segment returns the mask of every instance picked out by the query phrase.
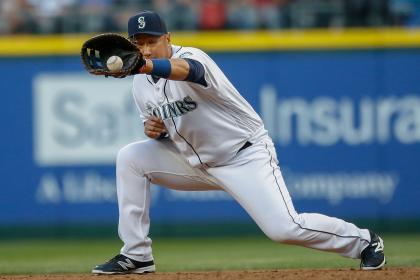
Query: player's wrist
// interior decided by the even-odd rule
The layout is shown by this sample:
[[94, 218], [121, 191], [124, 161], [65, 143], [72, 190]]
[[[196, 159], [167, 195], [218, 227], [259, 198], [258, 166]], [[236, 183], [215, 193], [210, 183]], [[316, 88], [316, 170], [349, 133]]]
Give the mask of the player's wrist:
[[148, 74], [163, 78], [168, 78], [171, 74], [172, 68], [170, 60], [165, 58], [166, 59], [149, 59], [150, 64], [151, 69], [149, 68]]
[[150, 74], [153, 68], [153, 64], [151, 60], [149, 59], [144, 59], [144, 63], [143, 66], [140, 67], [139, 72], [143, 74]]

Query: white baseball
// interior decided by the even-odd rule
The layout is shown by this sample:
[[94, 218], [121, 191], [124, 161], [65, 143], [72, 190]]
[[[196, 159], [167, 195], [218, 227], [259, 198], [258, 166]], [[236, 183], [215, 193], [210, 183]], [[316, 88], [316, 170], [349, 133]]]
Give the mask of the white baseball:
[[107, 61], [107, 68], [112, 72], [121, 70], [123, 66], [123, 62], [121, 58], [118, 56], [114, 56], [116, 55], [109, 57]]

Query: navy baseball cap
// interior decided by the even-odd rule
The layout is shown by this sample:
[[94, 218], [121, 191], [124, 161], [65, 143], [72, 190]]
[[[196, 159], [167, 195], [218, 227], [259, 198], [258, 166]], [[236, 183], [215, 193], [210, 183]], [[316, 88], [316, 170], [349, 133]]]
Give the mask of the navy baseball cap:
[[159, 36], [168, 33], [164, 22], [160, 16], [156, 12], [152, 11], [143, 11], [136, 15], [131, 17], [128, 21], [128, 38], [138, 34], [146, 34], [155, 35]]

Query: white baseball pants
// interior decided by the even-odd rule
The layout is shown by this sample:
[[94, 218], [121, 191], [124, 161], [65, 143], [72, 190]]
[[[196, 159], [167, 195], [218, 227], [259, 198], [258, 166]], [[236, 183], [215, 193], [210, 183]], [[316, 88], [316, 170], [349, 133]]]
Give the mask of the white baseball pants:
[[278, 242], [298, 245], [321, 250], [339, 253], [343, 256], [354, 258], [360, 258], [360, 253], [368, 244], [370, 240], [369, 230], [359, 228], [352, 224], [336, 218], [314, 213], [306, 213], [298, 214], [293, 207], [292, 201], [284, 182], [278, 163], [274, 146], [270, 138], [266, 136], [246, 149], [242, 150], [232, 159], [222, 166], [203, 169], [191, 167], [178, 152], [170, 140], [148, 140], [130, 144], [121, 149], [117, 158], [117, 190], [119, 210], [119, 235], [124, 244], [120, 253], [139, 261], [148, 261], [153, 259], [151, 245], [151, 240], [148, 236], [149, 229], [150, 182], [174, 189], [183, 190], [222, 190], [228, 192], [248, 213], [269, 238]]

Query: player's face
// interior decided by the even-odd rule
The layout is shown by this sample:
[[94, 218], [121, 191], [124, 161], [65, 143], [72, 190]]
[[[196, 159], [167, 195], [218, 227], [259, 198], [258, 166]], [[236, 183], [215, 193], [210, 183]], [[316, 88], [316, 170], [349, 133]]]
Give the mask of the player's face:
[[157, 58], [170, 58], [171, 56], [170, 35], [166, 34], [159, 36], [152, 35], [146, 34], [139, 34], [132, 39], [131, 38], [132, 42], [136, 44], [139, 48], [144, 57], [148, 59]]

